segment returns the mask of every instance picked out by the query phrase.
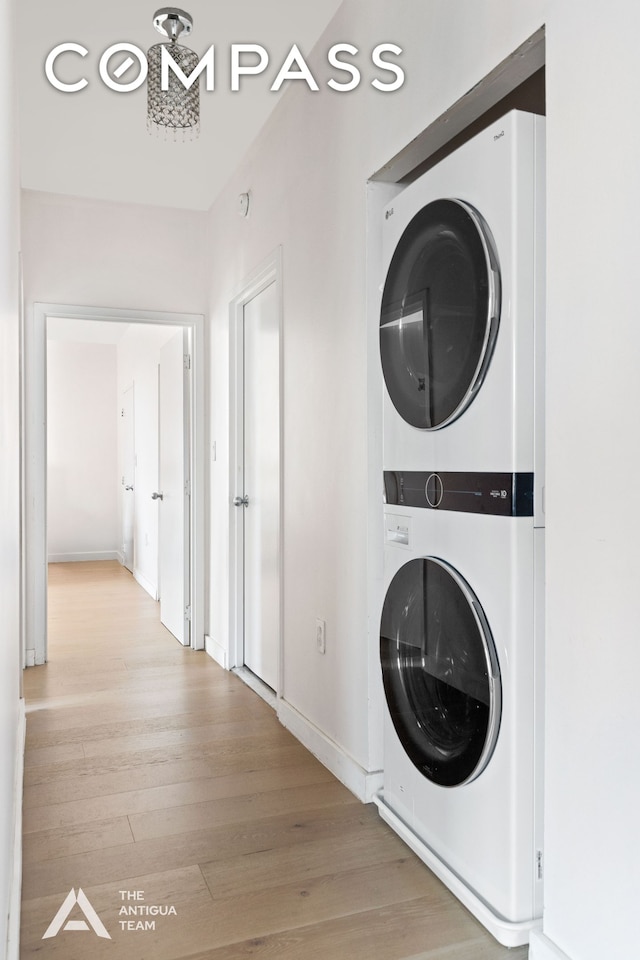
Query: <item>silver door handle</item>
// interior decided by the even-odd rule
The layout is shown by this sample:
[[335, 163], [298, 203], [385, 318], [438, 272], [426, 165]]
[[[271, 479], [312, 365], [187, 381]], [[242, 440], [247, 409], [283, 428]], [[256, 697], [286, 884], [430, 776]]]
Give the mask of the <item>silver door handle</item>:
[[247, 495], [240, 497], [241, 496], [236, 496], [233, 501], [233, 504], [238, 507], [241, 506], [248, 506], [249, 503], [249, 499]]
[[163, 493], [158, 492], [154, 492], [151, 496], [153, 500], [163, 500]]
[[133, 485], [125, 485], [125, 491], [131, 491], [134, 489]]

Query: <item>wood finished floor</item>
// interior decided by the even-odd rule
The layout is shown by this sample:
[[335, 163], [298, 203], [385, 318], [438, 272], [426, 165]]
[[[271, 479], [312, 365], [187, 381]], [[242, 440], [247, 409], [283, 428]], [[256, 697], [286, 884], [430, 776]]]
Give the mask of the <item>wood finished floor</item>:
[[[502, 949], [380, 819], [373, 805], [364, 806], [279, 724], [272, 709], [238, 679], [222, 670], [205, 654], [183, 649], [159, 623], [158, 607], [117, 562], [51, 564], [49, 608], [50, 663], [26, 671], [27, 741], [25, 764], [22, 930], [21, 959], [65, 960], [233, 960], [421, 960], [522, 960], [528, 949]], [[69, 891], [81, 887], [113, 939], [100, 938], [91, 930], [61, 930], [54, 938], [41, 939]], [[175, 907], [170, 916], [125, 916], [119, 910], [127, 905]], [[152, 923], [156, 929], [126, 929], [121, 924]], [[68, 919], [85, 919], [76, 904]], [[140, 890], [145, 900], [121, 899]]]

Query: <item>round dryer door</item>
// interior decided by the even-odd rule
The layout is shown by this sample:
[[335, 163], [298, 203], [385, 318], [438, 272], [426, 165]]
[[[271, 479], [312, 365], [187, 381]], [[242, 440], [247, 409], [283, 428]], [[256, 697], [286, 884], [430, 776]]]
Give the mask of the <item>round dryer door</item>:
[[390, 585], [384, 602], [381, 624], [380, 651], [385, 693], [392, 721], [406, 753], [421, 773], [436, 784], [449, 787], [468, 783], [477, 777], [487, 765], [495, 747], [501, 717], [501, 686], [496, 652], [489, 627], [479, 602], [467, 583], [451, 566], [436, 558], [430, 557], [410, 560], [397, 572]]
[[383, 292], [380, 325], [380, 344], [383, 373], [391, 400], [401, 417], [415, 427], [430, 430], [442, 428], [460, 416], [476, 394], [484, 379], [497, 333], [500, 310], [500, 287], [498, 261], [490, 231], [478, 212], [468, 204], [452, 199], [441, 199], [428, 204], [411, 220], [399, 241], [390, 265]]

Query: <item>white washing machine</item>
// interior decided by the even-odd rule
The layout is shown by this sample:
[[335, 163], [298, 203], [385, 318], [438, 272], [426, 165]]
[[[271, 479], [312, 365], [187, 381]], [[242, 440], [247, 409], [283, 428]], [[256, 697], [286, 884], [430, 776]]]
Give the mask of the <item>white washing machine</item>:
[[377, 799], [381, 815], [502, 944], [512, 947], [526, 942], [542, 916], [543, 786], [543, 593], [544, 529], [533, 527], [533, 518], [390, 507], [385, 510], [385, 594], [380, 631], [380, 655], [385, 696], [383, 788]]
[[377, 800], [381, 814], [503, 945], [514, 946], [527, 942], [542, 913], [543, 570], [544, 170], [544, 119], [513, 111], [450, 155], [397, 197], [384, 213], [384, 281], [381, 288], [380, 343], [384, 382], [385, 581], [380, 636], [380, 652], [384, 690], [384, 786]]
[[[380, 348], [385, 385], [383, 418], [384, 468], [388, 471], [422, 471], [530, 473], [542, 467], [544, 340], [542, 318], [544, 311], [544, 118], [514, 110], [456, 150], [408, 187], [384, 210], [382, 223], [383, 269], [380, 317]], [[541, 488], [536, 490], [536, 517], [541, 520]]]
[[383, 787], [376, 799], [381, 815], [499, 941], [509, 947], [526, 943], [542, 917], [543, 819], [543, 604], [544, 528], [534, 528], [533, 518], [448, 512], [428, 509], [388, 507], [385, 511], [385, 594], [380, 627], [380, 656], [385, 697]]
[[385, 696], [383, 788], [377, 799], [381, 815], [502, 944], [513, 946], [527, 942], [542, 913], [543, 570], [545, 529], [533, 527], [533, 518], [447, 512], [427, 509], [388, 507], [385, 511], [385, 595], [380, 628], [380, 655]]

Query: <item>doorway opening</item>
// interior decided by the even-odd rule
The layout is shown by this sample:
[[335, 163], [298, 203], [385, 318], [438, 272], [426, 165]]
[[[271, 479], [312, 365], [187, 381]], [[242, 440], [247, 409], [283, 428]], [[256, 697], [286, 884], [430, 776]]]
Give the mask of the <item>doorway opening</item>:
[[[204, 505], [204, 453], [203, 316], [42, 304], [36, 304], [27, 330], [25, 447], [27, 459], [27, 511], [26, 515], [27, 609], [25, 656], [26, 666], [47, 662], [47, 573], [49, 560], [116, 560], [133, 571], [135, 578], [154, 599], [161, 598], [161, 621], [181, 643], [194, 649], [204, 649], [204, 525], [201, 521]], [[80, 367], [91, 392], [97, 392], [101, 375], [111, 383], [111, 401], [97, 405], [96, 421], [73, 414], [73, 386], [63, 381], [74, 364]], [[90, 443], [98, 461], [110, 448], [117, 460], [101, 479], [99, 471], [82, 477], [74, 472], [74, 448]], [[82, 517], [83, 494], [93, 479], [103, 493], [93, 504], [91, 518]], [[110, 531], [105, 550], [92, 550], [100, 540], [91, 537], [101, 522]], [[50, 338], [49, 393], [56, 397], [49, 424], [47, 394], [47, 334]], [[66, 525], [84, 525], [84, 542], [80, 533], [69, 539]], [[96, 339], [111, 340], [111, 350], [96, 351]], [[48, 532], [48, 500], [51, 508], [51, 528]], [[134, 432], [137, 418], [139, 427], [138, 443]], [[74, 541], [80, 549], [67, 548]], [[113, 544], [114, 521], [117, 528]]]

